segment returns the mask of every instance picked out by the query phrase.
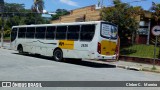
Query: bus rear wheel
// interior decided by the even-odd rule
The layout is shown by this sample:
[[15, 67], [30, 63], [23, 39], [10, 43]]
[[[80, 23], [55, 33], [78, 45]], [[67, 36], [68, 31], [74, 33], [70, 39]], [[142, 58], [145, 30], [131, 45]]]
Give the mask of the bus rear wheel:
[[59, 62], [63, 61], [63, 54], [62, 50], [58, 49], [56, 49], [53, 54], [53, 57], [55, 61], [59, 61]]

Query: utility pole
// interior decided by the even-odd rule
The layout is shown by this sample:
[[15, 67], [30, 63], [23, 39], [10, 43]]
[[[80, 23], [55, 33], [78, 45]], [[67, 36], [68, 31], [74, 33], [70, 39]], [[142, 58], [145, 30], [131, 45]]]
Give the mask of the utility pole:
[[4, 35], [3, 37], [4, 33], [4, 0], [0, 0], [0, 6], [1, 18], [2, 22], [1, 29], [1, 47], [3, 47], [3, 41]]
[[149, 43], [150, 39], [150, 33], [151, 23], [151, 19], [149, 19], [148, 28], [148, 32], [147, 41], [147, 45], [151, 44]]

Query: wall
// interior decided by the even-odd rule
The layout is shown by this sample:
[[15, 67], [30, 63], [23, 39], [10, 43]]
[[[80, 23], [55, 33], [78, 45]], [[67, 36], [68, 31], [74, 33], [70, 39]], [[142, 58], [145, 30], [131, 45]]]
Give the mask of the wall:
[[61, 17], [57, 20], [54, 20], [50, 22], [52, 23], [62, 23], [71, 22], [75, 22], [90, 21], [96, 21], [101, 20], [100, 11], [100, 9], [94, 9], [97, 7], [94, 5], [90, 6], [89, 6], [81, 8], [75, 9], [76, 10], [71, 10], [70, 14], [68, 15], [63, 16]]

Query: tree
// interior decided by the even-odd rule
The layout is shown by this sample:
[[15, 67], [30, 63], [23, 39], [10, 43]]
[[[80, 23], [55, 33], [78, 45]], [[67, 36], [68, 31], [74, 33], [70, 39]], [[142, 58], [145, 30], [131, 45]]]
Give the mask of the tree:
[[160, 21], [160, 4], [156, 4], [153, 2], [152, 1], [152, 6], [150, 10], [151, 10], [152, 14], [152, 18], [157, 22], [157, 25]]
[[4, 0], [0, 0], [0, 12], [2, 12], [1, 15], [1, 45], [3, 48], [3, 40], [4, 28], [4, 20], [3, 16], [4, 8]]
[[41, 24], [45, 23], [45, 20], [43, 19], [41, 14], [37, 14], [33, 13], [32, 12], [31, 10], [27, 10], [25, 11], [30, 13], [26, 13], [27, 18], [26, 16], [24, 22], [24, 23], [28, 25], [33, 24]]
[[122, 3], [121, 0], [113, 0], [114, 7], [104, 7], [101, 11], [102, 18], [104, 21], [108, 21], [116, 24], [117, 25], [118, 25], [119, 32], [118, 33], [121, 39], [121, 43], [127, 43], [127, 41], [135, 40], [132, 38], [134, 38], [136, 34], [136, 30], [138, 29], [138, 22], [136, 21], [136, 17], [142, 13], [142, 11], [141, 7], [136, 7], [130, 6], [130, 5], [126, 3]]
[[65, 9], [57, 9], [56, 11], [56, 15], [52, 15], [52, 20], [56, 20], [60, 18], [60, 17], [64, 15], [68, 15], [70, 12]]
[[[10, 33], [9, 33], [11, 30], [12, 26], [21, 25], [26, 25], [35, 24], [35, 22], [36, 20], [36, 23], [41, 24], [45, 23], [44, 22], [44, 20], [41, 15], [41, 14], [34, 15], [36, 14], [32, 12], [31, 9], [26, 9], [24, 8], [24, 4], [8, 3], [4, 3], [4, 11], [5, 11], [3, 15], [4, 15], [4, 37], [6, 37], [10, 36]], [[0, 25], [2, 25], [2, 18], [0, 18]]]
[[44, 1], [42, 0], [34, 0], [34, 3], [31, 8], [33, 12], [42, 13], [43, 13], [44, 3]]
[[42, 0], [34, 0], [34, 4], [32, 5], [31, 9], [34, 14], [35, 18], [35, 24], [36, 24], [40, 23], [36, 20], [39, 20], [37, 17], [41, 16], [43, 12], [44, 5], [44, 1]]

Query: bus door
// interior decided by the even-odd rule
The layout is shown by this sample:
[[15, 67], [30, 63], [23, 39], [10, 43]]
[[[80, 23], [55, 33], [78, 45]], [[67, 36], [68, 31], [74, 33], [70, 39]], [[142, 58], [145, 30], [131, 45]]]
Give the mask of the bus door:
[[98, 44], [98, 47], [99, 45], [101, 49], [100, 54], [105, 55], [115, 55], [116, 53], [117, 45], [118, 31], [117, 26], [111, 25], [112, 24], [102, 23], [101, 28], [101, 35], [102, 39], [101, 40]]
[[16, 51], [17, 39], [16, 41], [17, 35], [17, 28], [13, 28], [11, 32], [11, 48], [15, 49]]

